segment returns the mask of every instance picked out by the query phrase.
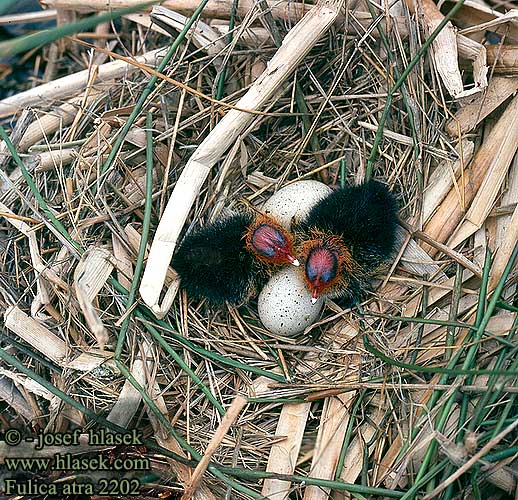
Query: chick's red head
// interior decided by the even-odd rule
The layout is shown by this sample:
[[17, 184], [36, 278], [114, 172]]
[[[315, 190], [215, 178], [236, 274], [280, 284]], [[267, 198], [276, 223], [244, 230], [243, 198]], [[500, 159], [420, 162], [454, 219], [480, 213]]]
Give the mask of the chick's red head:
[[305, 264], [304, 271], [304, 277], [307, 285], [311, 292], [312, 300], [314, 304], [320, 295], [334, 295], [344, 283], [344, 273], [353, 271], [354, 264], [350, 252], [343, 242], [342, 238], [338, 236], [326, 233], [317, 229], [313, 229], [306, 233], [299, 250]]
[[261, 260], [268, 263], [275, 264], [289, 263], [298, 266], [299, 262], [294, 256], [292, 241], [290, 235], [280, 226], [274, 222], [266, 218], [262, 218], [252, 225], [249, 229], [246, 236], [247, 244], [247, 248]]
[[338, 266], [338, 256], [331, 249], [322, 247], [314, 247], [308, 254], [305, 265], [305, 276], [311, 291], [312, 297], [312, 303], [315, 303], [318, 298], [325, 289], [332, 285], [337, 276]]

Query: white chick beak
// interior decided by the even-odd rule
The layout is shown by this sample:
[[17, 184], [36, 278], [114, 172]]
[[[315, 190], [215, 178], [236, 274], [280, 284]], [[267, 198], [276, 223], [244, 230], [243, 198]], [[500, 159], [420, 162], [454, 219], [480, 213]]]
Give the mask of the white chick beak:
[[287, 258], [291, 264], [297, 267], [300, 265], [300, 262], [295, 258], [288, 254], [287, 257]]

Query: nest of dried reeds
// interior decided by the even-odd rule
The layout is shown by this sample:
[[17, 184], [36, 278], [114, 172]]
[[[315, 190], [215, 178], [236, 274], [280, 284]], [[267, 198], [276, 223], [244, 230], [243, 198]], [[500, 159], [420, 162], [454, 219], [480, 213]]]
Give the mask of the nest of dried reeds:
[[[0, 457], [55, 457], [56, 452], [88, 457], [146, 459], [144, 470], [55, 470], [3, 463], [3, 488], [29, 483], [67, 485], [91, 482], [103, 498], [130, 496], [119, 489], [101, 494], [102, 480], [137, 480], [141, 498], [257, 499], [434, 498], [510, 498], [517, 492], [517, 443], [516, 244], [518, 237], [518, 45], [517, 16], [510, 3], [445, 5], [443, 14], [430, 0], [391, 4], [323, 2], [317, 4], [165, 1], [162, 7], [135, 12], [134, 2], [120, 0], [111, 6], [130, 8], [122, 14], [105, 13], [100, 24], [84, 16], [107, 8], [102, 1], [45, 0], [46, 13], [73, 36], [33, 50], [34, 75], [20, 91], [0, 100], [0, 258], [0, 420], [2, 431], [14, 430], [21, 435], [82, 432], [79, 444], [38, 447], [36, 443], [0, 441]], [[217, 309], [185, 296], [169, 263], [177, 243], [191, 226], [213, 220], [242, 197], [258, 205], [286, 183], [312, 177], [333, 186], [351, 184], [372, 176], [389, 184], [401, 207], [400, 251], [388, 275], [382, 276], [367, 300], [351, 309], [329, 300], [319, 321], [296, 339], [272, 335], [260, 325], [255, 301], [241, 307]], [[94, 446], [87, 430], [117, 432], [135, 429], [140, 437], [126, 446]], [[0, 56], [20, 51], [30, 39], [0, 43]], [[40, 491], [10, 490], [24, 498], [44, 498]], [[67, 23], [80, 20], [85, 24], [74, 30]]]

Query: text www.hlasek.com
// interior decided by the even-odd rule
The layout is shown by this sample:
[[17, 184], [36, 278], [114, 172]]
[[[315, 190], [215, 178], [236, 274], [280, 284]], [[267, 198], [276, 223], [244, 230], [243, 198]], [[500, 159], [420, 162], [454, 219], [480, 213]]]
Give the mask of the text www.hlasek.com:
[[59, 471], [121, 471], [150, 470], [150, 465], [149, 458], [143, 457], [108, 458], [99, 454], [94, 457], [80, 457], [74, 456], [70, 453], [62, 454], [58, 453], [52, 458], [33, 457], [15, 458], [4, 458], [4, 465], [8, 471], [12, 471], [21, 470], [34, 472], [50, 470]]

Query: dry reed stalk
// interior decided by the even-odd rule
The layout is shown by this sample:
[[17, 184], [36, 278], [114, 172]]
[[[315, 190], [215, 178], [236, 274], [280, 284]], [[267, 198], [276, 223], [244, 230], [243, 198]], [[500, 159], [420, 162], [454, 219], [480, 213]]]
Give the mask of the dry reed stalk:
[[[428, 293], [428, 305], [432, 306], [437, 302], [450, 294], [453, 289], [455, 281], [455, 277], [452, 277], [440, 284], [443, 287], [431, 288]], [[421, 294], [416, 295], [404, 304], [403, 309], [405, 316], [412, 317], [417, 314], [421, 304]], [[473, 277], [473, 273], [465, 269], [462, 275], [462, 282], [463, 284], [469, 279]]]
[[1, 216], [3, 217], [27, 238], [29, 245], [29, 251], [33, 269], [35, 270], [37, 279], [36, 284], [37, 288], [37, 292], [31, 304], [31, 314], [37, 317], [41, 308], [49, 304], [51, 300], [52, 293], [49, 289], [49, 282], [64, 289], [68, 289], [68, 285], [55, 274], [42, 259], [38, 243], [37, 235], [25, 221], [21, 220], [4, 204], [0, 203]]
[[450, 190], [454, 183], [473, 157], [474, 149], [474, 142], [463, 139], [462, 143], [455, 148], [459, 156], [456, 160], [443, 160], [435, 169], [429, 177], [427, 182], [427, 186], [423, 193], [423, 201], [421, 215], [421, 219], [425, 224]]
[[[85, 89], [89, 81], [91, 73], [91, 69], [87, 69], [82, 71], [60, 78], [6, 98], [0, 101], [0, 117], [6, 117], [17, 113], [24, 108], [30, 106], [35, 106], [50, 105], [56, 100], [61, 100]], [[106, 84], [112, 80], [137, 72], [140, 68], [123, 61], [118, 60], [98, 66], [96, 84]], [[165, 49], [156, 49], [140, 56], [137, 56], [133, 59], [138, 63], [150, 66], [155, 66], [158, 55]]]
[[[361, 473], [364, 464], [365, 450], [366, 443], [370, 443], [375, 434], [378, 432], [378, 427], [382, 421], [386, 411], [384, 403], [380, 403], [376, 408], [372, 414], [369, 414], [369, 421], [363, 424], [358, 431], [358, 435], [354, 437], [349, 446], [344, 460], [343, 469], [339, 479], [345, 482], [354, 484]], [[347, 500], [351, 498], [350, 493], [334, 492], [333, 500]], [[369, 456], [373, 453], [374, 449], [378, 446], [377, 442], [373, 442], [369, 447], [367, 452]]]
[[[393, 465], [404, 444], [402, 438], [398, 435], [383, 458], [377, 474], [375, 484], [379, 484], [384, 480], [390, 488], [394, 476], [393, 469]], [[515, 313], [511, 314], [505, 314], [500, 317], [491, 318], [488, 324], [488, 330], [495, 334], [502, 332], [508, 332], [514, 321]], [[415, 415], [415, 418], [419, 417], [425, 407], [426, 403], [431, 396], [433, 392], [432, 390], [414, 392], [416, 399], [415, 399], [418, 410]], [[418, 358], [418, 363], [422, 363], [444, 355], [444, 348], [439, 348], [426, 353], [422, 353]], [[459, 332], [453, 347], [460, 346], [464, 340], [466, 334], [465, 330]], [[470, 312], [464, 320], [467, 324], [472, 324], [475, 318], [475, 313]], [[441, 376], [436, 374], [430, 382], [430, 385], [436, 384]], [[446, 333], [444, 326], [436, 329], [444, 334]], [[437, 331], [432, 337], [437, 339]], [[423, 339], [423, 345], [426, 345], [426, 339]], [[477, 308], [473, 306], [472, 310]]]
[[518, 205], [517, 205], [509, 222], [508, 228], [503, 239], [499, 245], [491, 269], [489, 283], [489, 289], [494, 289], [496, 286], [501, 276], [518, 241]]
[[463, 35], [466, 35], [478, 33], [483, 33], [489, 31], [505, 35], [507, 41], [505, 42], [518, 43], [518, 9], [512, 9], [504, 14], [496, 11], [492, 11], [494, 18], [478, 24], [470, 22], [468, 27], [464, 28], [459, 32]]
[[[283, 20], [289, 23], [296, 23], [311, 10], [312, 5], [301, 2], [293, 2], [286, 0], [279, 0], [270, 4], [269, 10], [274, 18]], [[45, 0], [41, 2], [48, 7], [68, 9], [80, 12], [87, 12], [107, 10], [106, 0], [96, 0], [86, 3], [79, 0]], [[203, 18], [207, 19], [223, 20], [230, 19], [233, 5], [232, 0], [209, 0], [203, 11]], [[195, 0], [163, 0], [160, 5], [184, 16], [191, 16], [200, 3]], [[380, 24], [386, 32], [388, 27], [392, 30], [397, 29], [402, 38], [408, 37], [408, 24], [405, 16], [391, 16], [390, 21], [385, 18], [380, 20]], [[363, 11], [354, 11], [354, 20], [366, 30], [370, 28], [373, 20], [367, 9]], [[257, 9], [257, 4], [250, 0], [244, 0], [238, 4], [237, 17], [245, 18], [252, 9]], [[142, 3], [141, 0], [110, 0], [109, 8], [115, 9], [123, 8]], [[357, 35], [358, 31], [355, 27], [346, 26], [348, 34]], [[335, 19], [339, 22], [345, 22], [345, 16], [340, 12]], [[370, 34], [375, 37], [380, 36], [375, 29]]]
[[504, 102], [518, 90], [518, 77], [510, 78], [508, 77], [496, 76], [490, 80], [487, 88], [483, 94], [479, 96], [471, 103], [461, 107], [452, 119], [448, 121], [445, 127], [446, 132], [452, 137], [456, 137], [461, 136], [472, 130], [488, 116], [492, 112]]
[[[313, 459], [310, 471], [309, 476], [322, 479], [333, 479], [350, 417], [350, 406], [353, 399], [356, 395], [356, 391], [350, 391], [350, 392], [336, 396], [329, 397], [325, 399], [321, 417], [319, 430], [313, 454]], [[303, 499], [306, 500], [325, 500], [329, 498], [330, 489], [309, 485], [306, 488]]]
[[[481, 471], [484, 475], [485, 479], [493, 485], [511, 495], [516, 490], [517, 484], [514, 471], [511, 467], [502, 466], [500, 463], [494, 464], [488, 462], [480, 458]], [[437, 437], [441, 447], [441, 452], [448, 457], [453, 464], [460, 468], [465, 464], [469, 456], [468, 452], [465, 446], [456, 444], [439, 434]]]
[[[199, 21], [189, 30], [187, 35], [194, 45], [207, 51], [208, 54], [214, 56], [220, 53], [226, 46], [224, 39], [211, 27], [202, 21]], [[181, 31], [188, 22], [188, 18], [163, 6], [153, 6], [150, 17], [154, 24], [152, 25], [166, 26], [170, 29], [169, 36], [173, 33]], [[221, 58], [215, 58], [220, 62], [217, 66], [221, 66]]]
[[[52, 392], [51, 392], [34, 380], [24, 375], [4, 368], [0, 365], [0, 377], [4, 378], [4, 377], [14, 382], [15, 386], [25, 391], [27, 399], [34, 396], [38, 396], [43, 398], [48, 401], [52, 401], [55, 397]], [[0, 441], [0, 451], [4, 447], [2, 446], [5, 441]], [[7, 448], [15, 449], [18, 447], [8, 446]], [[3, 453], [0, 456], [9, 456]]]
[[[141, 402], [142, 398], [140, 394], [130, 381], [126, 380], [123, 387], [118, 395], [117, 400], [111, 409], [106, 419], [126, 429], [137, 412]], [[154, 371], [154, 362], [149, 360], [153, 351], [153, 346], [145, 337], [141, 342], [140, 350], [134, 357], [130, 370], [132, 375], [138, 384], [146, 390], [148, 386], [149, 375]]]
[[488, 85], [487, 75], [488, 71], [487, 52], [486, 47], [481, 43], [479, 43], [465, 36], [457, 34], [457, 45], [459, 54], [459, 58], [471, 61], [473, 74], [473, 78], [476, 88], [485, 89]]
[[487, 48], [487, 54], [488, 64], [494, 72], [504, 74], [518, 76], [518, 45], [507, 46], [505, 45], [500, 45], [494, 46], [492, 45]]
[[116, 262], [117, 276], [118, 281], [126, 290], [130, 290], [133, 276], [133, 269], [131, 256], [123, 243], [115, 232], [112, 236], [112, 241], [113, 255]]
[[33, 156], [36, 163], [35, 172], [41, 172], [61, 168], [72, 163], [77, 156], [77, 149], [60, 149], [62, 150], [48, 151]]
[[[401, 220], [401, 225], [415, 237], [428, 244], [432, 247], [441, 252], [446, 256], [450, 257], [477, 276], [481, 278], [482, 274], [481, 268], [476, 264], [472, 262], [463, 255], [447, 246], [437, 242], [421, 231], [417, 230], [407, 223]], [[444, 276], [438, 275], [442, 278]]]
[[[271, 447], [266, 470], [270, 472], [281, 474], [293, 474], [294, 472], [301, 446], [305, 428], [311, 406], [311, 403], [289, 403], [283, 405], [281, 412], [278, 419], [275, 434], [276, 441]], [[286, 500], [290, 494], [291, 488], [291, 481], [269, 478], [264, 481], [261, 494], [271, 500]], [[282, 441], [277, 441], [278, 437], [283, 437]]]
[[514, 14], [514, 9], [510, 9], [508, 13], [511, 13], [511, 19], [502, 21], [505, 15], [493, 9], [489, 6], [476, 0], [466, 0], [460, 10], [455, 14], [454, 19], [457, 26], [461, 27], [460, 33], [465, 34], [471, 32], [472, 36], [476, 37], [482, 42], [485, 31], [490, 27], [492, 31], [506, 37], [507, 43], [518, 43], [518, 27], [511, 21]]
[[518, 156], [515, 156], [507, 180], [507, 190], [503, 195], [500, 202], [500, 206], [515, 206], [514, 211], [510, 214], [505, 214], [496, 218], [495, 239], [494, 247], [496, 251], [495, 259], [493, 261], [489, 283], [490, 288], [494, 288], [499, 277], [505, 267], [504, 259], [508, 260], [510, 256], [509, 249], [511, 246], [511, 252], [514, 247], [513, 243], [517, 235], [511, 233], [515, 232], [516, 216], [515, 214], [518, 201]]
[[[502, 118], [506, 117], [506, 121], [501, 124], [508, 127], [508, 133], [500, 137], [501, 144], [493, 144], [489, 154], [493, 157], [484, 172], [479, 172], [485, 176], [462, 222], [447, 242], [449, 246], [455, 247], [471, 235], [482, 226], [492, 209], [506, 176], [512, 160], [518, 148], [518, 95], [511, 102]], [[479, 160], [478, 152], [473, 164]], [[488, 136], [486, 143], [490, 141]]]
[[[36, 420], [36, 414], [33, 408], [30, 407], [28, 403], [22, 395], [20, 391], [16, 386], [13, 381], [5, 377], [6, 378], [0, 378], [0, 401], [2, 401], [14, 411], [30, 421]], [[2, 443], [0, 443], [0, 456], [6, 457], [6, 453], [2, 453]]]
[[[308, 476], [324, 479], [334, 479], [339, 458], [342, 448], [350, 417], [350, 407], [358, 391], [353, 390], [336, 396], [330, 396], [325, 398], [316, 441], [313, 451], [313, 458]], [[358, 337], [359, 330], [357, 326], [345, 320], [333, 325], [327, 335], [332, 340], [332, 346], [339, 350], [343, 344], [349, 343]], [[304, 500], [323, 500], [329, 498], [329, 489], [308, 485], [303, 496]], [[355, 352], [351, 354], [345, 354], [338, 360], [340, 364], [359, 367], [361, 363], [360, 355]], [[358, 380], [358, 373], [353, 373], [354, 380]]]
[[[475, 196], [487, 171], [493, 166], [493, 168], [501, 163], [509, 163], [508, 154], [510, 149], [515, 149], [518, 143], [518, 126], [510, 130], [509, 125], [518, 121], [518, 95], [510, 103], [477, 152], [472, 162], [458, 182], [458, 187], [462, 197], [462, 204], [456, 189], [451, 189], [448, 194], [424, 228], [423, 232], [438, 242], [443, 243], [449, 238], [462, 219], [464, 207], [469, 205]], [[432, 255], [436, 253], [435, 249], [427, 246], [426, 250]]]
[[149, 14], [143, 13], [133, 13], [122, 16], [123, 18], [128, 20], [138, 25], [145, 27], [145, 28], [156, 32], [166, 36], [171, 36], [171, 33], [170, 33], [153, 22]]
[[[127, 243], [137, 256], [141, 238], [141, 234], [132, 226], [127, 226], [123, 229], [127, 237], [126, 243]], [[175, 296], [180, 283], [180, 279], [176, 271], [172, 267], [168, 267], [166, 274], [165, 280], [165, 284], [171, 289], [176, 288], [176, 291], [173, 292]], [[147, 245], [145, 256], [145, 258], [148, 258], [149, 254], [150, 245]]]
[[82, 96], [73, 98], [68, 102], [47, 112], [42, 116], [37, 116], [35, 120], [31, 123], [25, 132], [19, 144], [19, 151], [24, 152], [39, 141], [57, 131], [60, 127], [64, 127], [71, 124], [77, 114], [79, 106], [89, 107], [100, 96], [100, 92], [96, 91], [91, 91], [86, 101]]
[[406, 241], [406, 245], [398, 263], [408, 271], [419, 276], [423, 276], [425, 275], [432, 276], [436, 275], [443, 279], [447, 279], [447, 278], [440, 268], [420, 246], [416, 242], [412, 237], [407, 241], [408, 232], [399, 225], [396, 235], [397, 247], [402, 247]]
[[[139, 291], [144, 301], [157, 315], [163, 316], [171, 305], [164, 302], [164, 307], [160, 307], [159, 300], [166, 271], [174, 251], [176, 243], [192, 205], [197, 197], [212, 167], [238, 138], [242, 132], [254, 119], [255, 115], [232, 109], [222, 119], [199, 146], [189, 160], [177, 182], [166, 207], [155, 235]], [[254, 83], [243, 97], [238, 101], [237, 106], [242, 109], [257, 109], [263, 107], [279, 89], [284, 81], [293, 71], [308, 52], [331, 25], [337, 16], [342, 4], [342, 0], [334, 0], [327, 2], [320, 2], [287, 34], [281, 46], [269, 62], [267, 69]], [[168, 302], [173, 302], [168, 295]]]
[[[432, 43], [432, 55], [435, 66], [446, 88], [450, 94], [454, 99], [473, 93], [469, 91], [465, 92], [459, 67], [458, 61], [457, 38], [456, 31], [451, 22], [448, 22]], [[431, 34], [444, 19], [444, 15], [440, 12], [438, 7], [430, 0], [420, 0], [417, 4], [416, 0], [404, 0], [411, 12], [417, 13], [427, 37]]]
[[[383, 482], [390, 488], [394, 482], [395, 472], [394, 464], [404, 445], [403, 437], [399, 433], [395, 438], [391, 445], [384, 455], [380, 462], [373, 481], [373, 484], [378, 485]], [[427, 402], [433, 393], [433, 389], [422, 391], [416, 391], [413, 395], [412, 399], [417, 408], [414, 417], [416, 419], [421, 415]], [[440, 376], [436, 375], [429, 381], [430, 385], [437, 384]]]
[[114, 364], [107, 360], [107, 356], [82, 353], [79, 357], [72, 358], [73, 353], [68, 344], [51, 332], [38, 321], [30, 317], [16, 306], [11, 306], [6, 309], [4, 316], [4, 323], [7, 328], [25, 341], [34, 348], [63, 368], [68, 368], [87, 372], [92, 370], [107, 362], [110, 369], [117, 371]]
[[[240, 32], [239, 42], [251, 48], [256, 48], [261, 46], [266, 43], [271, 42], [271, 33], [265, 28], [257, 26], [248, 27]], [[219, 20], [215, 20], [209, 25], [221, 35], [228, 35], [229, 29], [229, 23], [223, 23]]]
[[[289, 403], [283, 405], [277, 424], [275, 433], [276, 437], [284, 436], [284, 440], [273, 443], [268, 458], [267, 471], [282, 474], [293, 474], [296, 466], [309, 413], [311, 402]], [[265, 479], [261, 494], [272, 500], [286, 500], [289, 496], [291, 489], [291, 482], [286, 480], [272, 479]], [[341, 344], [351, 340], [357, 335], [358, 330], [346, 321], [341, 321], [330, 330], [327, 336], [334, 347], [339, 348]], [[348, 410], [344, 405], [338, 405], [333, 419], [329, 420], [322, 415], [319, 434], [323, 434], [324, 446], [326, 443], [325, 438], [336, 429], [336, 421], [347, 420], [349, 415]], [[320, 464], [327, 463], [328, 467], [333, 467], [332, 463], [325, 462], [330, 458], [340, 454], [341, 443], [338, 439], [329, 446], [328, 453]], [[305, 357], [305, 365], [304, 370], [319, 370], [318, 359], [314, 359], [314, 355], [310, 354]], [[321, 453], [317, 443], [314, 453]], [[334, 398], [327, 398], [328, 403]], [[319, 477], [316, 471], [314, 477]], [[346, 361], [351, 361], [348, 356]], [[354, 391], [350, 393], [354, 396]], [[334, 467], [337, 465], [335, 460]]]
[[74, 290], [82, 312], [89, 327], [102, 351], [108, 341], [109, 335], [93, 303], [96, 299], [97, 295], [106, 282], [114, 268], [113, 257], [109, 251], [103, 248], [95, 247], [87, 250], [82, 256], [74, 272]]
[[[129, 424], [138, 410], [142, 399], [141, 395], [128, 379], [126, 380], [123, 387], [118, 396], [117, 400], [111, 409], [107, 419], [112, 422], [126, 428]], [[149, 386], [150, 374], [154, 372], [154, 363], [152, 360], [153, 346], [144, 336], [139, 344], [139, 350], [132, 359], [132, 363], [130, 370], [132, 375], [139, 385], [145, 389]], [[118, 281], [129, 291], [133, 277], [131, 257], [114, 233], [112, 240], [114, 257], [117, 261], [117, 267]], [[118, 321], [120, 323], [123, 318]]]
[[[87, 3], [77, 0], [43, 0], [42, 4], [48, 7], [58, 9], [66, 9], [81, 12], [103, 11], [109, 8], [114, 10], [142, 4], [142, 0], [111, 0], [108, 6], [105, 0], [92, 0]], [[294, 22], [299, 20], [310, 11], [312, 6], [296, 2], [290, 2], [287, 0], [280, 0], [271, 5], [271, 13], [276, 18]], [[203, 10], [203, 18], [229, 19], [231, 15], [232, 5], [232, 1], [210, 0]], [[192, 14], [199, 4], [196, 0], [164, 0], [161, 4], [161, 6], [183, 15], [188, 16]], [[243, 18], [253, 9], [257, 9], [257, 5], [251, 0], [243, 0], [238, 3], [237, 16]], [[152, 8], [143, 6], [143, 12]]]
[[27, 23], [47, 21], [52, 20], [56, 18], [57, 14], [56, 10], [46, 9], [48, 10], [8, 14], [0, 16], [0, 26], [8, 26], [16, 24], [23, 24]]

